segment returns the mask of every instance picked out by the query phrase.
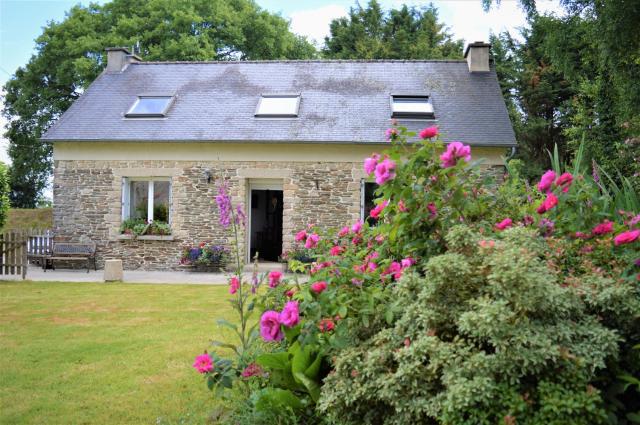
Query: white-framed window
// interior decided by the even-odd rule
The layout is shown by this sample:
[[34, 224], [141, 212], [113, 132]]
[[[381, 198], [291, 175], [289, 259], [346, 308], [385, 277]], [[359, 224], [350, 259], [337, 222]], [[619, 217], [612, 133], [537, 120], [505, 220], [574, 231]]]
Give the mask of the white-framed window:
[[124, 116], [128, 118], [142, 118], [165, 117], [169, 108], [173, 102], [174, 96], [150, 96], [139, 96]]
[[122, 183], [122, 219], [142, 219], [148, 222], [154, 221], [167, 223], [171, 223], [171, 205], [172, 201], [171, 190], [171, 179], [168, 177], [154, 177], [150, 178], [136, 177], [124, 177]]
[[426, 119], [434, 118], [434, 110], [429, 95], [403, 95], [391, 95], [391, 104], [392, 118], [403, 118]]
[[376, 219], [370, 217], [370, 213], [372, 209], [376, 206], [374, 202], [377, 198], [375, 195], [375, 191], [378, 189], [379, 185], [374, 182], [367, 181], [363, 179], [361, 182], [360, 212], [361, 220], [363, 221], [367, 221], [370, 225], [374, 225], [377, 221]]
[[263, 94], [260, 98], [255, 113], [255, 117], [297, 118], [300, 102], [300, 94], [282, 93], [284, 94]]

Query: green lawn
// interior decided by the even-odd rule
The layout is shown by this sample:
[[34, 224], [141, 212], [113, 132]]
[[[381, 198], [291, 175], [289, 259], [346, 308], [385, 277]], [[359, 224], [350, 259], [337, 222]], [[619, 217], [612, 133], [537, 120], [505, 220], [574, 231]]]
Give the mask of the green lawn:
[[228, 300], [227, 288], [222, 286], [10, 282], [0, 284], [0, 424], [136, 424], [203, 423], [216, 406], [216, 402], [199, 375], [191, 367], [194, 356], [207, 348], [211, 338], [230, 339], [215, 323], [217, 317], [233, 318]]

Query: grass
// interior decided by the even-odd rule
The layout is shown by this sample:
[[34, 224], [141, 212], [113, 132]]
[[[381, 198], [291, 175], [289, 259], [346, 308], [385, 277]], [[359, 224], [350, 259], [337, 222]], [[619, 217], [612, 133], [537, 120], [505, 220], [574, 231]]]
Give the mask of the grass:
[[36, 209], [10, 209], [8, 213], [7, 218], [3, 230], [51, 229], [53, 225], [53, 221], [52, 208], [38, 208]]
[[0, 282], [0, 424], [143, 424], [204, 423], [216, 406], [216, 401], [202, 379], [191, 367], [194, 357], [208, 347], [211, 339], [230, 340], [230, 334], [214, 325], [217, 317], [233, 320], [225, 286], [114, 284], [32, 282]]

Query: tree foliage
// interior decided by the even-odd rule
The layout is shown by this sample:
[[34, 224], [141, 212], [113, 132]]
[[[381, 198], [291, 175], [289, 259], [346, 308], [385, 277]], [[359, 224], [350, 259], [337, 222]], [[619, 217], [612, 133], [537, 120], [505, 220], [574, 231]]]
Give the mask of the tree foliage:
[[[510, 77], [501, 79], [505, 98], [514, 105], [512, 116], [520, 144], [522, 157], [541, 168], [549, 164], [546, 151], [550, 145], [557, 144], [570, 158], [584, 140], [587, 156], [597, 162], [608, 173], [615, 176], [618, 172], [635, 180], [636, 188], [640, 188], [640, 86], [640, 34], [637, 30], [637, 24], [640, 20], [640, 3], [626, 0], [565, 0], [561, 2], [566, 13], [562, 16], [539, 15], [532, 0], [520, 0], [527, 13], [531, 29], [523, 32], [523, 43], [514, 42], [508, 33], [493, 37], [496, 68]], [[487, 8], [492, 4], [492, 0], [482, 0]]]
[[300, 59], [316, 56], [315, 48], [304, 39], [291, 33], [285, 19], [261, 9], [251, 0], [114, 0], [103, 5], [74, 6], [62, 22], [50, 22], [36, 41], [36, 52], [25, 67], [20, 67], [5, 86], [4, 114], [9, 122], [6, 135], [10, 142], [9, 153], [12, 160], [11, 175], [11, 199], [17, 207], [34, 207], [38, 196], [46, 185], [52, 166], [52, 147], [37, 140], [46, 130], [80, 95], [99, 74], [106, 65], [105, 47], [140, 45], [138, 54], [146, 60], [241, 60], [264, 59]]
[[385, 12], [376, 0], [370, 0], [366, 8], [358, 5], [350, 9], [349, 16], [333, 20], [330, 25], [330, 36], [325, 38], [324, 56], [333, 59], [431, 59], [462, 58], [463, 40], [454, 40], [443, 23], [438, 22], [438, 10], [432, 4], [422, 8], [404, 6]]

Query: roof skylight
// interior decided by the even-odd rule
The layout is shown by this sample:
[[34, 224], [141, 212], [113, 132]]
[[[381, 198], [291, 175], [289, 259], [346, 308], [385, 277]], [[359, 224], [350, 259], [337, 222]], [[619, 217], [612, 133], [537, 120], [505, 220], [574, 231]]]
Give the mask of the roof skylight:
[[300, 94], [263, 94], [260, 98], [256, 109], [255, 116], [258, 117], [297, 117], [300, 103]]
[[138, 96], [136, 101], [125, 115], [127, 117], [162, 117], [166, 116], [167, 111], [171, 105], [174, 96]]
[[434, 118], [434, 110], [429, 97], [425, 95], [391, 95], [391, 102], [392, 118]]

